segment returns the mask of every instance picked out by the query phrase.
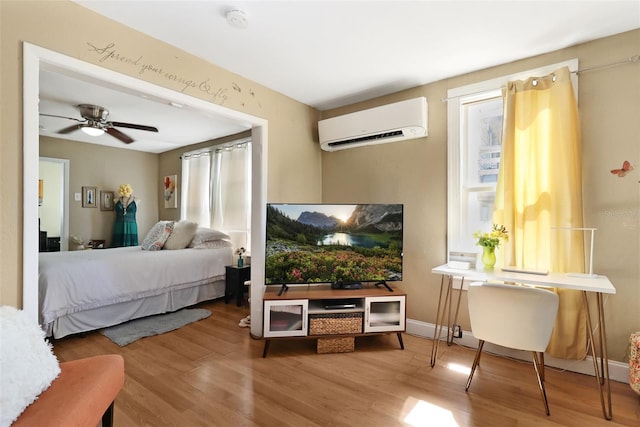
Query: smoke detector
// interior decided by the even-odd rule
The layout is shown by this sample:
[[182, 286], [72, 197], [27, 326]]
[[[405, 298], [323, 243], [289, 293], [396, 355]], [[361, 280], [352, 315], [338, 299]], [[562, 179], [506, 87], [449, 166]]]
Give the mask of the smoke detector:
[[226, 19], [228, 24], [234, 28], [243, 29], [248, 27], [248, 18], [247, 14], [244, 10], [238, 9], [230, 9], [226, 14]]

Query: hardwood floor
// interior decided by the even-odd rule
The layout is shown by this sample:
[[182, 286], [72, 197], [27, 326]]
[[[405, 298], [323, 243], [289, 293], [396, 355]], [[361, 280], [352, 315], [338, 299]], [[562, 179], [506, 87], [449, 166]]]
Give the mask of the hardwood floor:
[[640, 426], [640, 401], [627, 384], [612, 382], [613, 421], [604, 421], [594, 377], [546, 368], [546, 384], [551, 416], [545, 416], [532, 365], [485, 354], [468, 393], [464, 391], [467, 374], [453, 369], [456, 365], [464, 370], [472, 365], [474, 349], [442, 345], [437, 366], [432, 369], [429, 365], [432, 340], [403, 334], [405, 349], [400, 351], [396, 334], [357, 338], [355, 352], [339, 354], [316, 354], [316, 340], [272, 340], [267, 359], [262, 359], [263, 341], [250, 338], [248, 329], [238, 327], [239, 320], [248, 314], [248, 308], [216, 301], [198, 305], [213, 311], [213, 316], [169, 333], [140, 340], [121, 348], [98, 332], [54, 341], [54, 351], [61, 361], [108, 353], [122, 354], [125, 359], [126, 379], [115, 405], [115, 426], [124, 426], [415, 426]]

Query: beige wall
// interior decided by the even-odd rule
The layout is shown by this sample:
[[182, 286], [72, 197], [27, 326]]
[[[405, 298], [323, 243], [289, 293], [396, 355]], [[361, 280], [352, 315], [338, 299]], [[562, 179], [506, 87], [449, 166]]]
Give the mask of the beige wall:
[[[97, 197], [101, 191], [113, 191], [115, 196], [118, 197], [117, 191], [120, 184], [129, 183], [132, 187], [138, 204], [136, 217], [140, 243], [149, 230], [158, 220], [158, 187], [160, 183], [158, 176], [159, 160], [157, 154], [145, 153], [137, 151], [103, 146], [48, 137], [40, 137], [40, 156], [69, 159], [69, 234], [78, 236], [87, 241], [91, 239], [103, 239], [109, 246], [115, 215], [115, 211], [101, 211], [99, 205], [95, 208], [83, 208], [81, 201], [74, 201], [74, 193], [81, 193], [83, 186], [97, 187]], [[69, 248], [73, 250], [74, 244], [69, 242]]]
[[[180, 220], [181, 185], [178, 185], [177, 199], [178, 209], [164, 207], [162, 179], [167, 175], [177, 175], [179, 184], [181, 180], [181, 156], [183, 152], [214, 145], [250, 136], [249, 131], [239, 134], [185, 147], [159, 154], [146, 153], [134, 150], [115, 148], [49, 137], [40, 137], [40, 156], [70, 160], [69, 211], [70, 235], [76, 235], [86, 239], [104, 239], [110, 245], [115, 215], [115, 211], [101, 211], [99, 205], [95, 208], [82, 208], [81, 201], [74, 201], [74, 193], [81, 193], [82, 186], [92, 186], [97, 188], [97, 196], [102, 191], [112, 191], [117, 199], [117, 190], [120, 184], [127, 183], [132, 186], [138, 204], [137, 219], [140, 242], [155, 223], [159, 220]], [[74, 244], [69, 242], [69, 248], [73, 250]]]
[[[408, 318], [434, 322], [439, 278], [430, 272], [431, 267], [443, 263], [446, 255], [446, 108], [440, 99], [445, 98], [447, 89], [576, 57], [585, 68], [620, 60], [640, 52], [640, 30], [506, 65], [450, 79], [326, 113], [326, 117], [425, 94], [429, 102], [429, 134], [427, 138], [400, 143], [321, 154], [317, 146], [316, 124], [319, 114], [313, 109], [91, 12], [69, 1], [19, 2], [0, 1], [2, 115], [1, 119], [0, 176], [3, 183], [8, 183], [0, 210], [0, 303], [21, 306], [22, 198], [22, 79], [21, 42], [25, 41], [179, 91], [269, 120], [267, 200], [274, 202], [400, 202], [405, 204], [406, 235], [404, 288], [409, 292]], [[595, 271], [610, 276], [619, 293], [606, 301], [610, 356], [615, 360], [624, 360], [629, 332], [640, 329], [639, 238], [638, 228], [639, 206], [638, 173], [640, 169], [639, 136], [640, 84], [638, 65], [629, 65], [583, 74], [579, 80], [584, 152], [585, 224], [599, 228], [596, 240]], [[209, 81], [217, 91], [205, 93], [196, 88], [187, 88], [164, 75], [143, 73], [126, 61], [103, 60], [87, 47], [89, 42], [99, 47], [113, 43], [122, 57], [143, 59], [194, 81]], [[614, 177], [609, 170], [619, 166], [625, 158], [635, 164], [637, 170], [624, 179]], [[175, 168], [163, 160], [156, 176]], [[246, 90], [240, 92], [233, 89], [234, 83]]]
[[[445, 99], [449, 89], [578, 57], [582, 69], [627, 59], [640, 52], [640, 29], [556, 52], [453, 78], [366, 102], [322, 113], [323, 118], [419, 96], [426, 96], [429, 104], [429, 137], [399, 143], [360, 148], [323, 154], [323, 202], [396, 202], [405, 204], [405, 265], [403, 286], [408, 293], [408, 318], [433, 323], [435, 318], [440, 277], [429, 272], [432, 267], [446, 262], [447, 162], [447, 120]], [[606, 297], [606, 323], [610, 357], [614, 360], [626, 360], [629, 333], [640, 330], [639, 219], [640, 127], [640, 63], [582, 73], [579, 79], [579, 98], [583, 144], [584, 226], [597, 228], [594, 259], [594, 272], [608, 276], [617, 289], [617, 295]], [[612, 175], [610, 170], [621, 166], [624, 159], [636, 165], [636, 171], [623, 178]], [[467, 312], [462, 310], [463, 327], [469, 331]]]
[[[321, 196], [321, 155], [314, 138], [313, 129], [319, 115], [314, 109], [184, 52], [103, 17], [70, 1], [14, 1], [2, 0], [0, 4], [0, 82], [2, 114], [0, 120], [0, 179], [7, 184], [0, 207], [0, 303], [22, 307], [22, 178], [23, 174], [22, 111], [22, 42], [27, 42], [198, 98], [268, 120], [267, 198], [271, 200], [319, 201]], [[114, 56], [106, 58], [90, 46], [102, 48], [111, 45]], [[157, 200], [159, 190], [155, 188], [146, 190], [135, 188], [144, 200], [155, 191], [157, 195], [151, 200]], [[150, 71], [141, 72], [141, 63], [154, 65], [164, 70], [162, 74]], [[111, 165], [115, 171], [121, 171], [117, 165]], [[193, 87], [184, 82], [195, 82]], [[39, 153], [26, 153], [35, 156]]]

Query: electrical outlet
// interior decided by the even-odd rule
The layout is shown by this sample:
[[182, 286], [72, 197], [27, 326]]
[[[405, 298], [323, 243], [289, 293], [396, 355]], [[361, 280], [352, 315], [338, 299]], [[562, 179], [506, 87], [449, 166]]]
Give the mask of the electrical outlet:
[[453, 337], [456, 338], [462, 338], [462, 331], [461, 326], [456, 324], [457, 325], [453, 325]]

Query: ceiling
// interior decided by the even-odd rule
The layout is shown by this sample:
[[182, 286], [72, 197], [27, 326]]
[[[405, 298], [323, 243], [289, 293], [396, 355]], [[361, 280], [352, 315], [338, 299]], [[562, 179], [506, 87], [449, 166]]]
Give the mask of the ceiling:
[[[278, 1], [74, 0], [78, 4], [322, 111], [505, 63], [549, 52], [640, 27], [640, 0], [556, 1], [326, 1], [284, 0]], [[111, 110], [110, 120], [155, 126], [160, 128], [159, 135], [139, 135], [146, 132], [125, 130], [137, 141], [152, 136], [164, 138], [174, 121], [164, 114], [182, 114], [174, 107], [139, 105], [146, 101], [138, 96], [121, 102], [105, 97], [102, 102], [99, 88], [94, 96], [84, 90], [67, 91], [83, 94], [82, 99], [66, 99], [53, 76], [47, 87], [51, 98], [66, 105], [65, 114], [44, 110], [48, 97], [42, 97], [41, 112], [79, 117], [77, 110], [68, 106], [80, 103], [100, 103]], [[243, 10], [248, 22], [247, 28], [234, 28], [226, 22], [226, 13], [233, 9]], [[193, 123], [186, 128], [197, 139], [202, 137], [197, 124]], [[55, 125], [45, 123], [48, 131], [55, 135]], [[54, 119], [60, 121], [61, 128], [69, 125], [70, 120]], [[107, 134], [98, 138], [119, 142]]]
[[[40, 113], [69, 117], [70, 119], [40, 116], [40, 135], [154, 153], [159, 153], [241, 132], [250, 128], [248, 124], [239, 123], [189, 108], [182, 108], [179, 104], [164, 102], [156, 97], [152, 98], [118, 87], [109, 87], [102, 83], [84, 77], [59, 73], [41, 68], [40, 75], [40, 96], [39, 109]], [[82, 119], [77, 105], [89, 103], [109, 109], [108, 121], [129, 123], [157, 127], [159, 133], [116, 127], [120, 131], [134, 139], [133, 143], [125, 144], [108, 134], [92, 137], [79, 130], [66, 134], [60, 134], [56, 132], [78, 123], [75, 119]]]
[[[368, 99], [462, 74], [564, 48], [569, 46], [640, 27], [640, 4], [638, 0], [616, 1], [456, 1], [306, 1], [302, 0], [256, 1], [215, 0], [201, 1], [131, 0], [123, 1], [75, 0], [80, 4], [101, 14], [320, 110], [324, 110]], [[234, 8], [245, 10], [248, 21], [248, 28], [238, 29], [226, 24], [226, 12]]]

